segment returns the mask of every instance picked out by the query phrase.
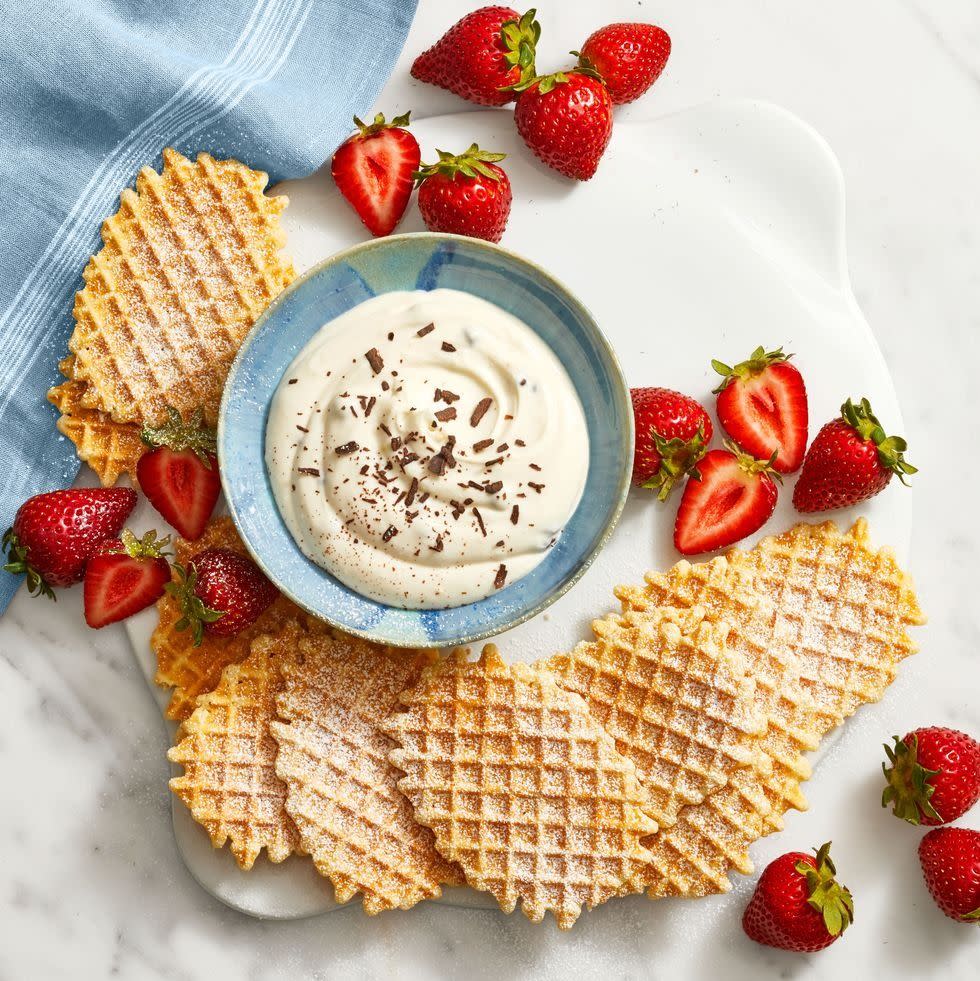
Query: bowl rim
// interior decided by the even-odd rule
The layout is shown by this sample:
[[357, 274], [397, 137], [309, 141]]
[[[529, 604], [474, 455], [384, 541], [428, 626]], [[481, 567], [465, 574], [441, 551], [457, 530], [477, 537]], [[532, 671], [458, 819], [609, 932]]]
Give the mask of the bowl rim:
[[[498, 244], [464, 235], [426, 231], [400, 233], [362, 241], [325, 257], [293, 280], [263, 311], [244, 338], [229, 369], [222, 394], [216, 431], [220, 479], [226, 507], [242, 542], [251, 558], [281, 593], [310, 615], [347, 634], [385, 646], [407, 649], [440, 649], [480, 642], [515, 628], [540, 614], [578, 583], [607, 544], [621, 517], [631, 485], [631, 466], [626, 466], [620, 475], [612, 508], [602, 533], [566, 581], [550, 591], [538, 602], [500, 626], [465, 634], [448, 642], [400, 641], [369, 629], [355, 629], [326, 615], [322, 610], [314, 609], [274, 577], [260, 554], [254, 549], [243, 531], [240, 517], [226, 483], [225, 470], [220, 465], [221, 450], [225, 440], [227, 408], [242, 364], [253, 341], [282, 303], [295, 291], [326, 268], [357, 254], [409, 241], [428, 240], [434, 243], [459, 242], [471, 247], [502, 255], [527, 267], [558, 290], [582, 316], [608, 360], [617, 395], [623, 401], [627, 423], [624, 447], [628, 461], [632, 461], [635, 443], [635, 427], [630, 390], [617, 354], [591, 311], [563, 281], [533, 261]], [[412, 608], [407, 612], [424, 612], [419, 608]]]

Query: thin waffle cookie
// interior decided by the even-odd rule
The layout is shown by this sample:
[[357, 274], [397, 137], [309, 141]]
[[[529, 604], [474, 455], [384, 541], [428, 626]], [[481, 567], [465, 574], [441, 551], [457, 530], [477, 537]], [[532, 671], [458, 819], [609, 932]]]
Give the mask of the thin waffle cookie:
[[[290, 620], [314, 628], [315, 624], [300, 608], [282, 595], [250, 626], [235, 636], [215, 636], [205, 633], [202, 643], [194, 647], [192, 630], [176, 631], [175, 626], [182, 616], [178, 600], [166, 593], [157, 603], [158, 624], [151, 638], [151, 647], [157, 658], [156, 684], [174, 688], [166, 713], [168, 719], [183, 721], [192, 713], [198, 696], [215, 688], [226, 665], [242, 661], [249, 652], [252, 641], [261, 634], [277, 634]], [[220, 517], [212, 520], [200, 539], [191, 542], [180, 539], [175, 543], [175, 561], [184, 565], [199, 552], [211, 547], [223, 547], [247, 554], [230, 518]]]
[[[764, 540], [753, 552], [736, 552], [698, 565], [681, 562], [665, 574], [649, 574], [644, 588], [622, 587], [616, 591], [626, 608], [649, 610], [663, 604], [706, 607], [711, 615], [739, 624], [738, 635], [771, 722], [762, 744], [773, 761], [772, 777], [764, 778], [755, 770], [739, 771], [731, 783], [697, 806], [685, 808], [675, 826], [647, 842], [654, 857], [651, 896], [702, 896], [730, 890], [729, 871], [752, 872], [747, 848], [758, 837], [782, 826], [781, 816], [790, 808], [804, 808], [797, 784], [809, 772], [800, 754], [816, 746], [820, 737], [864, 701], [876, 700], [894, 677], [896, 662], [914, 651], [906, 627], [924, 622], [909, 581], [888, 551], [873, 553], [867, 545], [867, 524], [862, 520], [845, 536], [832, 524], [800, 525], [785, 534]], [[754, 802], [761, 787], [771, 807], [769, 815], [759, 814]], [[781, 555], [778, 572], [762, 556]]]
[[49, 390], [47, 398], [58, 410], [60, 415], [56, 425], [59, 431], [75, 445], [77, 456], [97, 474], [103, 486], [112, 486], [126, 473], [136, 486], [136, 465], [145, 448], [138, 425], [114, 423], [104, 412], [83, 407], [82, 403], [87, 384], [73, 379], [73, 357], [67, 357], [58, 365], [68, 380]]
[[917, 649], [908, 635], [908, 628], [925, 622], [910, 578], [898, 565], [890, 549], [875, 551], [869, 546], [867, 522], [862, 518], [844, 535], [832, 521], [814, 525], [802, 523], [784, 533], [763, 539], [750, 551], [733, 551], [719, 561], [724, 563], [707, 576], [684, 561], [666, 574], [649, 574], [645, 588], [621, 587], [616, 592], [626, 608], [645, 609], [667, 603], [679, 606], [699, 605], [720, 619], [732, 619], [734, 593], [750, 593], [771, 603], [771, 636], [787, 646], [798, 660], [801, 685], [814, 701], [813, 733], [820, 736], [838, 725], [862, 704], [879, 700], [895, 677], [898, 663]]
[[756, 707], [756, 681], [747, 673], [745, 660], [727, 648], [731, 627], [726, 623], [711, 623], [700, 608], [685, 610], [663, 608], [646, 613], [630, 613], [593, 622], [595, 641], [580, 644], [569, 654], [558, 654], [543, 663], [565, 688], [583, 697], [592, 715], [614, 739], [618, 750], [635, 764], [641, 783], [651, 796], [650, 812], [663, 830], [674, 823], [682, 806], [699, 803], [705, 796], [726, 784], [735, 768], [767, 765], [758, 750], [759, 737], [766, 729], [767, 719]]
[[83, 273], [85, 286], [76, 296], [74, 314], [76, 325], [68, 346], [76, 357], [75, 380], [87, 383], [80, 397], [82, 407], [106, 412], [114, 422], [161, 425], [169, 404], [186, 417], [201, 407], [209, 425], [215, 425], [225, 376], [242, 340], [257, 318], [294, 276], [291, 264], [279, 258], [284, 239], [278, 220], [288, 200], [264, 195], [268, 176], [233, 160], [218, 161], [203, 153], [193, 163], [172, 149], [163, 150], [164, 167], [160, 174], [145, 166], [138, 176], [135, 189], [122, 192], [119, 211], [102, 224], [103, 248], [91, 258]]
[[277, 745], [268, 728], [276, 713], [276, 698], [283, 684], [283, 665], [294, 658], [301, 628], [294, 624], [276, 635], [256, 638], [245, 661], [225, 667], [217, 687], [197, 700], [196, 708], [180, 729], [180, 741], [168, 752], [168, 759], [183, 766], [184, 774], [170, 779], [171, 790], [186, 804], [196, 821], [206, 829], [216, 849], [228, 842], [241, 869], [249, 870], [264, 847], [271, 862], [281, 862], [298, 849], [299, 835], [285, 808], [286, 787], [275, 773]]
[[409, 802], [397, 788], [398, 773], [386, 758], [393, 745], [381, 729], [381, 723], [396, 705], [400, 691], [413, 685], [435, 654], [388, 649], [353, 638], [326, 635], [301, 639], [297, 662], [286, 666], [286, 686], [277, 704], [281, 721], [271, 725], [279, 747], [276, 772], [288, 787], [286, 808], [298, 828], [303, 849], [312, 857], [318, 871], [332, 882], [337, 901], [344, 904], [360, 892], [368, 915], [395, 908], [408, 909], [420, 901], [440, 896], [442, 884], [462, 884], [460, 872], [436, 851], [432, 834], [415, 820]]
[[460, 864], [469, 886], [493, 894], [503, 911], [512, 912], [519, 900], [528, 919], [539, 923], [550, 909], [561, 929], [571, 928], [584, 906], [593, 907], [612, 897], [642, 890], [640, 876], [648, 856], [640, 840], [658, 827], [643, 808], [650, 800], [640, 785], [634, 765], [617, 751], [612, 739], [594, 720], [580, 697], [561, 688], [549, 672], [523, 664], [506, 664], [489, 645], [478, 662], [469, 662], [463, 651], [427, 669], [417, 687], [402, 696], [408, 710], [392, 715], [385, 729], [400, 746], [388, 758], [406, 774], [398, 784], [414, 805], [416, 818], [433, 829], [440, 853]]

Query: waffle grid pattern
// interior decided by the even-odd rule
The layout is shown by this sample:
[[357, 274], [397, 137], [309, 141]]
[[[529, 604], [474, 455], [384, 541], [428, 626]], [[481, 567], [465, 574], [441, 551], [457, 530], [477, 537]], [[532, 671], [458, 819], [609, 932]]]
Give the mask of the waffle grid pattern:
[[560, 928], [569, 929], [583, 909], [642, 888], [639, 878], [648, 856], [639, 841], [658, 827], [644, 809], [648, 802], [632, 764], [616, 750], [611, 737], [596, 723], [579, 697], [562, 689], [548, 672], [522, 664], [505, 664], [489, 646], [478, 662], [469, 662], [463, 651], [427, 670], [419, 685], [403, 697], [408, 709], [391, 717], [386, 729], [399, 745], [389, 758], [405, 775], [398, 784], [414, 804], [416, 817], [434, 831], [438, 850], [461, 866], [470, 887], [490, 892], [505, 912], [512, 912], [519, 901], [528, 918], [538, 923], [551, 909]]

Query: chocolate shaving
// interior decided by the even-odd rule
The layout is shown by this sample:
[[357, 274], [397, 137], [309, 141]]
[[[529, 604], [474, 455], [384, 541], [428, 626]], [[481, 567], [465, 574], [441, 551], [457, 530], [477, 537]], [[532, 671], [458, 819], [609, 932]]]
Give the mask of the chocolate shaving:
[[430, 550], [437, 552], [442, 552], [444, 547], [442, 535], [437, 535], [436, 542], [435, 546], [429, 546]]
[[414, 502], [419, 486], [419, 482], [417, 478], [413, 477], [405, 499], [405, 504], [406, 508], [411, 506]]
[[507, 573], [507, 569], [505, 565], [501, 563], [496, 573], [494, 581], [494, 587], [498, 589], [502, 588], [506, 581]]
[[298, 430], [304, 433], [308, 433], [309, 429], [298, 424], [296, 426], [297, 430]]
[[457, 410], [454, 407], [450, 406], [435, 413], [435, 417], [442, 422], [447, 422], [456, 418], [457, 414]]
[[518, 523], [520, 510], [519, 511], [519, 506], [515, 504], [511, 510], [510, 519], [511, 523], [515, 525]]
[[310, 467], [302, 467], [297, 469], [299, 473], [316, 477], [320, 477], [320, 473], [319, 469]]
[[527, 446], [524, 440], [520, 439], [515, 439], [515, 444], [519, 447], [523, 448]]
[[290, 385], [296, 384], [299, 380], [296, 378], [292, 378], [288, 380], [287, 384]]
[[336, 447], [335, 451], [337, 455], [348, 455], [358, 450], [358, 444], [354, 441], [351, 441]]
[[423, 327], [416, 332], [416, 336], [421, 338], [425, 336], [431, 332], [435, 329], [434, 323], [430, 323]]
[[497, 457], [487, 462], [483, 465], [487, 468], [497, 465], [503, 462], [505, 458], [501, 457]]
[[532, 482], [528, 481], [528, 485], [532, 488], [539, 494], [541, 493], [545, 486], [544, 484]]
[[384, 360], [376, 348], [371, 348], [365, 355], [374, 373], [377, 374], [383, 370], [384, 366]]
[[378, 428], [386, 435], [391, 437], [391, 432], [389, 428], [384, 423], [380, 423]]
[[530, 463], [529, 466], [531, 469], [540, 472], [542, 468], [538, 465], [534, 463]]
[[493, 404], [493, 400], [489, 397], [485, 397], [477, 404], [472, 413], [470, 419], [470, 425], [474, 427], [478, 426], [481, 421]]
[[464, 506], [457, 501], [451, 499], [450, 504], [452, 508], [452, 513], [454, 520], [458, 520], [464, 511], [465, 510]]
[[494, 495], [500, 492], [503, 487], [503, 482], [498, 480], [493, 482], [486, 483], [483, 488], [486, 493]]
[[389, 525], [385, 532], [383, 533], [382, 538], [383, 542], [387, 543], [394, 537], [398, 534], [398, 530], [394, 525]]
[[486, 449], [493, 444], [493, 438], [486, 438], [488, 439], [481, 440], [473, 444], [473, 452], [478, 453]]
[[452, 353], [457, 350], [455, 346], [447, 341], [443, 341], [441, 345], [441, 349], [445, 352]]
[[478, 490], [484, 490], [484, 485], [470, 479], [466, 484], [460, 485], [463, 487], [467, 487]]
[[402, 440], [400, 436], [395, 436], [391, 438], [390, 446], [392, 451], [396, 451], [400, 449], [402, 445]]
[[506, 452], [509, 448], [509, 443], [504, 442], [496, 447], [496, 452]]
[[484, 522], [481, 514], [478, 508], [474, 507], [472, 511], [482, 534], [485, 538], [487, 534]]
[[444, 475], [446, 468], [446, 461], [441, 452], [431, 456], [426, 465], [429, 472], [437, 476]]
[[387, 338], [389, 342], [393, 340], [395, 335], [392, 331], [387, 334]]
[[495, 543], [495, 547], [499, 548], [504, 547], [505, 547], [505, 542], [504, 540], [500, 540]]
[[385, 380], [384, 379], [381, 383], [381, 387], [383, 391], [388, 391], [390, 387], [389, 383]]
[[460, 396], [449, 390], [441, 389], [437, 389], [438, 399], [450, 404], [459, 400]]

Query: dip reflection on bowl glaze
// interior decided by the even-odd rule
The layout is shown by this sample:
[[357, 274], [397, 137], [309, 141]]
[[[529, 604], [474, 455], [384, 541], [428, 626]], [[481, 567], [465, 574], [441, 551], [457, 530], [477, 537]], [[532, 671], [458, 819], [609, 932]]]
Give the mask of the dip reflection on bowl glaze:
[[589, 451], [586, 421], [573, 385], [552, 350], [523, 322], [487, 301], [454, 289], [385, 293], [359, 305], [322, 327], [286, 370], [272, 403], [266, 433], [266, 459], [277, 504], [289, 530], [305, 554], [351, 588], [377, 601], [408, 609], [449, 607], [478, 600], [526, 575], [542, 561], [577, 507], [586, 480]]

